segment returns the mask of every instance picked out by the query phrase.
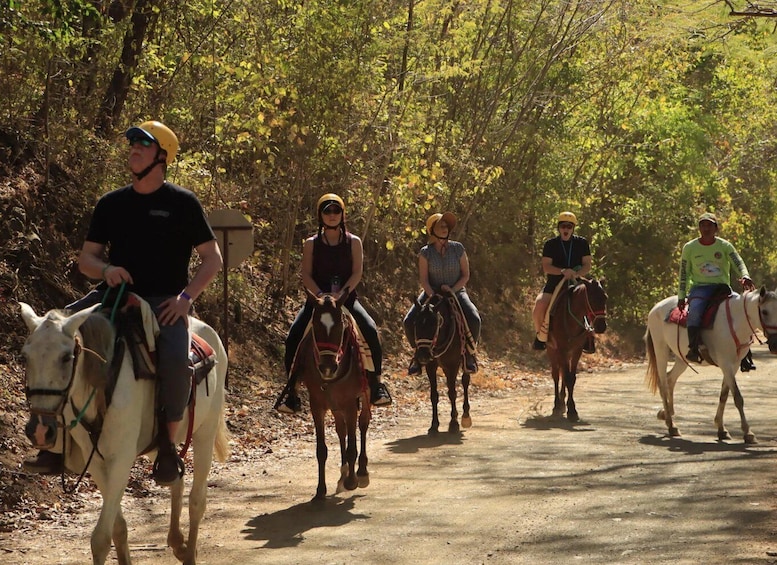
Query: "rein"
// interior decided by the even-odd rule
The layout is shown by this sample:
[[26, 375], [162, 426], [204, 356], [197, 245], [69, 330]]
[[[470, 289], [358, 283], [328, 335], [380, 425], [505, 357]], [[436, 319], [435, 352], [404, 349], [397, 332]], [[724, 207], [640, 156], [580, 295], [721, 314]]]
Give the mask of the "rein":
[[[440, 332], [445, 323], [445, 319], [440, 313], [435, 310], [435, 314], [437, 318], [437, 323], [434, 335], [431, 339], [427, 338], [420, 338], [416, 337], [416, 353], [420, 347], [428, 347], [431, 352], [433, 358], [437, 359], [444, 355], [450, 348], [454, 341], [455, 331], [449, 332], [449, 336], [447, 342], [440, 348], [438, 348], [438, 344]], [[427, 299], [427, 304], [430, 299]]]

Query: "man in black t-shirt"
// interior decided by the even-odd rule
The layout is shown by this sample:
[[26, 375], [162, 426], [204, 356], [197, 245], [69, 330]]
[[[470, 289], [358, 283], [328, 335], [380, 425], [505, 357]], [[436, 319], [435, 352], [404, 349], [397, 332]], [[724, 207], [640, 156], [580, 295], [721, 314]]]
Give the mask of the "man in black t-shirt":
[[[558, 218], [557, 228], [559, 232], [559, 236], [547, 240], [543, 245], [542, 266], [543, 271], [547, 276], [545, 285], [535, 301], [533, 312], [533, 319], [536, 333], [532, 349], [541, 350], [546, 349], [547, 331], [545, 324], [546, 313], [554, 291], [560, 282], [587, 275], [591, 271], [592, 261], [590, 246], [585, 238], [574, 235], [574, 230], [577, 224], [577, 217], [571, 212], [562, 212]], [[593, 352], [591, 343], [587, 348], [589, 352]]]
[[[127, 284], [126, 290], [140, 295], [154, 309], [160, 328], [157, 344], [162, 419], [159, 430], [167, 433], [167, 440], [161, 441], [154, 467], [154, 478], [160, 484], [170, 484], [182, 476], [184, 467], [174, 442], [190, 394], [189, 343], [188, 316], [192, 303], [205, 289], [222, 267], [222, 257], [214, 234], [197, 197], [192, 192], [165, 181], [167, 166], [175, 160], [179, 140], [168, 127], [158, 121], [148, 121], [127, 130], [125, 135], [129, 142], [128, 165], [133, 178], [131, 184], [101, 196], [94, 210], [87, 236], [79, 256], [79, 270], [90, 279], [103, 279], [94, 291], [69, 306], [70, 310], [78, 311], [101, 302], [107, 288]], [[25, 469], [32, 472], [55, 473], [62, 469], [62, 455], [42, 450], [37, 457], [24, 462]], [[196, 250], [201, 262], [193, 278], [189, 281], [189, 266], [192, 250]]]

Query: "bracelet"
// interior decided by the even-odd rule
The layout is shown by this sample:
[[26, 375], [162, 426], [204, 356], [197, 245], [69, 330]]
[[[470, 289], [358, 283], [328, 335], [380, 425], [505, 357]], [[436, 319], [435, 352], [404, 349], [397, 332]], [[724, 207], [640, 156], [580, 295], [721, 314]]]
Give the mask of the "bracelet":
[[101, 276], [104, 281], [105, 279], [105, 274], [108, 268], [112, 266], [110, 263], [107, 263], [103, 268], [101, 272]]
[[193, 303], [193, 298], [188, 294], [184, 291], [182, 291], [178, 296], [188, 301], [190, 304]]

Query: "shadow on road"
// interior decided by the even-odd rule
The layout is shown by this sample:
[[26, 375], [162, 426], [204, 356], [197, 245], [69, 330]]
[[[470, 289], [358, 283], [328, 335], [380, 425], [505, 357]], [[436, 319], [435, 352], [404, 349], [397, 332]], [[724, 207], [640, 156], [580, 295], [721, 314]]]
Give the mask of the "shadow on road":
[[588, 432], [595, 431], [589, 422], [582, 420], [573, 423], [563, 416], [558, 416], [554, 415], [548, 416], [535, 415], [526, 419], [520, 426], [527, 428], [544, 431], [559, 429], [578, 432]]
[[461, 432], [455, 433], [441, 432], [435, 435], [420, 435], [407, 438], [400, 438], [386, 444], [387, 448], [393, 453], [407, 454], [420, 452], [423, 449], [435, 448], [445, 445], [463, 445], [463, 435]]
[[283, 510], [254, 517], [247, 522], [247, 528], [240, 532], [245, 535], [245, 539], [258, 541], [265, 540], [264, 548], [296, 547], [304, 541], [304, 533], [317, 528], [338, 527], [356, 520], [366, 521], [370, 516], [363, 514], [356, 514], [352, 512], [355, 505], [355, 500], [364, 495], [359, 495], [348, 498], [328, 497], [324, 502], [308, 502], [295, 505]]
[[693, 441], [680, 437], [672, 437], [665, 435], [661, 436], [653, 434], [641, 436], [639, 442], [642, 444], [664, 448], [671, 452], [677, 452], [689, 455], [698, 455], [706, 453], [727, 452], [739, 452], [754, 456], [774, 455], [777, 451], [774, 449], [759, 448], [759, 444], [751, 445], [744, 444], [741, 440], [721, 441], [709, 441], [705, 442]]

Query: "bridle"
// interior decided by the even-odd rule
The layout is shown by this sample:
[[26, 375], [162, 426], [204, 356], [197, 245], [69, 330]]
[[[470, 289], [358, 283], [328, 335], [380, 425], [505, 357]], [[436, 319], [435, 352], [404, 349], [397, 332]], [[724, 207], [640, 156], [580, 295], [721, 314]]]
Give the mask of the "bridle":
[[[322, 359], [327, 357], [334, 358], [334, 364], [338, 368], [345, 354], [347, 344], [346, 341], [351, 333], [351, 329], [342, 308], [337, 308], [339, 313], [342, 330], [338, 342], [319, 340], [316, 335], [316, 325], [315, 320], [312, 320], [312, 336], [315, 364], [320, 367]], [[343, 377], [345, 373], [339, 374], [337, 371], [333, 377], [327, 377], [320, 375], [323, 381], [327, 383], [331, 383], [336, 381]], [[325, 300], [331, 300], [330, 297]]]
[[[29, 406], [30, 415], [53, 417], [57, 423], [57, 427], [65, 428], [63, 412], [65, 405], [74, 381], [78, 362], [82, 348], [77, 337], [72, 354], [72, 366], [69, 379], [64, 389], [31, 388], [25, 385], [25, 393]], [[59, 401], [56, 408], [52, 410], [46, 410], [32, 407], [29, 400], [35, 396], [59, 396]]]
[[443, 315], [436, 309], [436, 306], [430, 304], [428, 299], [423, 307], [428, 307], [434, 312], [436, 319], [436, 325], [434, 333], [431, 338], [420, 338], [416, 336], [416, 356], [419, 349], [429, 349], [431, 357], [435, 359], [441, 357], [451, 346], [454, 340], [454, 336], [455, 332], [449, 332], [449, 336], [448, 340], [443, 347], [437, 348], [441, 330], [445, 322]]

